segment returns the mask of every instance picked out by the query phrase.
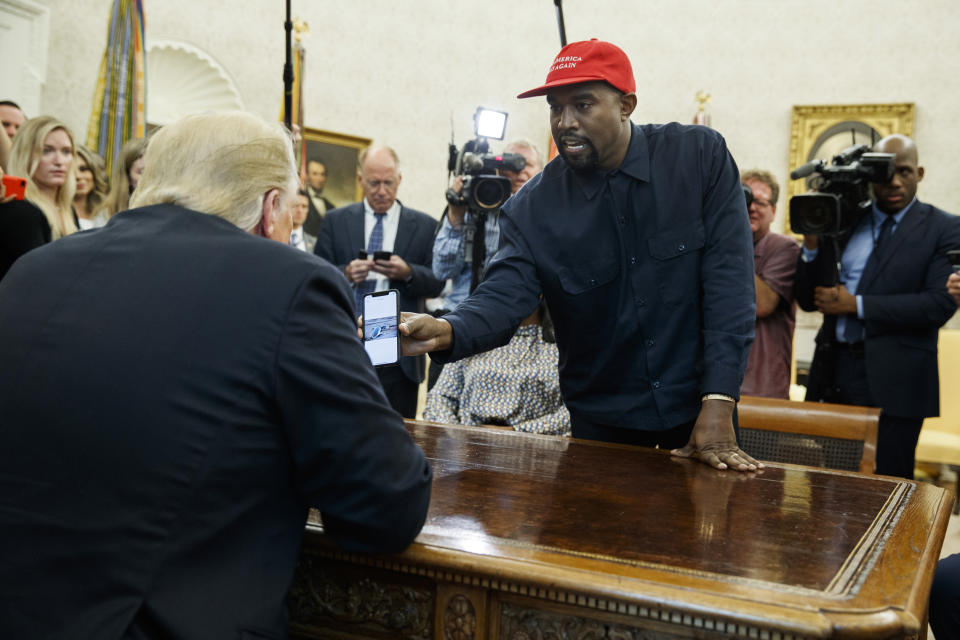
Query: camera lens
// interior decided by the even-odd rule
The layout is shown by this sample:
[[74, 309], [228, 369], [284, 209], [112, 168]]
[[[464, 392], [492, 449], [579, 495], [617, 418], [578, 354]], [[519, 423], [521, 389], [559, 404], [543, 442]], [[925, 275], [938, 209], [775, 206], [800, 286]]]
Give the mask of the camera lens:
[[509, 195], [509, 191], [505, 187], [503, 181], [492, 179], [480, 180], [474, 185], [474, 194], [476, 202], [481, 208], [488, 209], [493, 209], [499, 207], [506, 199]]

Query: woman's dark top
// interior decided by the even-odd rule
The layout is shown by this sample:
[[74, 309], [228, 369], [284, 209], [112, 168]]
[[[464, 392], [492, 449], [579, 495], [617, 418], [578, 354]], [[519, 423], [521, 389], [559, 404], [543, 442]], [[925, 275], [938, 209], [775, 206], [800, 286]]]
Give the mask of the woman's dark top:
[[11, 266], [21, 255], [35, 248], [51, 241], [51, 229], [42, 211], [30, 202], [13, 200], [7, 203], [0, 203], [0, 279], [2, 279]]

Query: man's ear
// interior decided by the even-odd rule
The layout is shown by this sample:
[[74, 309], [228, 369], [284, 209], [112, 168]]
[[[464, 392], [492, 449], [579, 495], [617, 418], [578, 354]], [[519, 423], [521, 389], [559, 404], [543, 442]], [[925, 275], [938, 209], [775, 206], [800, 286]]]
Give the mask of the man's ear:
[[920, 166], [919, 166], [917, 170], [917, 182], [923, 181], [922, 180], [924, 176], [924, 167]]
[[620, 99], [621, 103], [620, 116], [621, 114], [621, 120], [628, 120], [635, 109], [638, 101], [636, 94], [632, 92], [622, 95]]
[[261, 225], [265, 237], [271, 237], [273, 231], [276, 224], [278, 215], [281, 213], [281, 197], [279, 189], [273, 188], [264, 195], [261, 213]]

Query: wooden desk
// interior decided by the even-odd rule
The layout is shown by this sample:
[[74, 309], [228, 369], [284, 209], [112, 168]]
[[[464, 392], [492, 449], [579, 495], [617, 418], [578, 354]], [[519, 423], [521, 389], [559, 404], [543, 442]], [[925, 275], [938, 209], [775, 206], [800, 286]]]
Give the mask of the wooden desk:
[[954, 498], [938, 487], [903, 480], [776, 464], [752, 476], [717, 471], [695, 461], [672, 459], [667, 452], [490, 429], [408, 423], [408, 428], [433, 465], [435, 475], [429, 517], [417, 541], [402, 555], [370, 557], [341, 552], [310, 523], [289, 600], [293, 638], [572, 639], [660, 640], [676, 638], [910, 638], [924, 631], [927, 595]]

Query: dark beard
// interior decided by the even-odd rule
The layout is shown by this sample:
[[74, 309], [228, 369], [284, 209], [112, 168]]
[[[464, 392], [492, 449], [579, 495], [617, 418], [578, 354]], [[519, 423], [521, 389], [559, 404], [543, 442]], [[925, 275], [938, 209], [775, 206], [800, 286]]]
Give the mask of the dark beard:
[[588, 147], [589, 152], [586, 156], [582, 156], [575, 159], [568, 157], [561, 143], [557, 143], [558, 152], [569, 167], [574, 171], [578, 173], [588, 173], [597, 169], [599, 165], [599, 155], [597, 150], [593, 144], [589, 141], [584, 139], [577, 139]]

